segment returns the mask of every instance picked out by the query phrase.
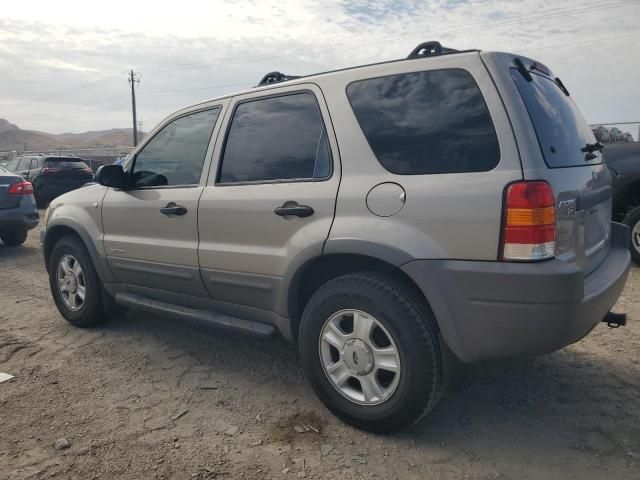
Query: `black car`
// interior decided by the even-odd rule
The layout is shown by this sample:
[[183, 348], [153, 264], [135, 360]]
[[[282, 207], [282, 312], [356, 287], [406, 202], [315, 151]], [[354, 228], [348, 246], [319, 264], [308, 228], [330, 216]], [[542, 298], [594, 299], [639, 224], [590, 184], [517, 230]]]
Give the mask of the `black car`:
[[16, 246], [24, 243], [27, 237], [27, 231], [33, 228], [38, 224], [39, 216], [32, 192], [32, 186], [30, 182], [24, 180], [21, 176], [12, 173], [1, 167], [0, 168], [0, 239], [7, 246]]
[[612, 174], [614, 191], [613, 200], [613, 219], [628, 225], [631, 230], [631, 254], [634, 262], [640, 265], [640, 142], [632, 143], [610, 144], [605, 145], [604, 154], [606, 162]]
[[43, 208], [53, 199], [63, 194], [78, 188], [89, 182], [93, 181], [94, 175], [92, 170], [80, 157], [36, 155], [34, 156], [22, 156], [15, 159], [6, 166], [7, 170], [17, 173], [33, 183], [34, 197], [39, 208]]

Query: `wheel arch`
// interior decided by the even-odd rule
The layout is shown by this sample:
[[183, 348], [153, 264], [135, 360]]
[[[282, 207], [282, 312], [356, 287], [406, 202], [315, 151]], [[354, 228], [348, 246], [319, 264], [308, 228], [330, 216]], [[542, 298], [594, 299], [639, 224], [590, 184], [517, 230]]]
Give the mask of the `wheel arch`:
[[623, 186], [619, 192], [615, 194], [613, 201], [614, 216], [614, 220], [621, 222], [625, 215], [634, 208], [640, 206], [640, 178], [637, 178]]
[[324, 283], [334, 278], [351, 273], [365, 271], [385, 274], [403, 283], [419, 299], [425, 302], [426, 306], [430, 308], [428, 300], [418, 286], [410, 276], [401, 270], [396, 262], [400, 259], [396, 252], [392, 257], [382, 258], [365, 253], [343, 252], [339, 253], [325, 253], [309, 260], [298, 269], [293, 276], [288, 289], [288, 300], [287, 309], [291, 324], [291, 337], [297, 341], [301, 316], [306, 304], [316, 289]]
[[72, 236], [80, 240], [87, 250], [100, 279], [104, 282], [113, 281], [112, 275], [103, 256], [99, 254], [94, 243], [89, 234], [83, 226], [72, 222], [63, 221], [59, 221], [47, 226], [46, 232], [43, 241], [43, 250], [45, 266], [48, 270], [50, 256], [57, 242], [64, 236]]

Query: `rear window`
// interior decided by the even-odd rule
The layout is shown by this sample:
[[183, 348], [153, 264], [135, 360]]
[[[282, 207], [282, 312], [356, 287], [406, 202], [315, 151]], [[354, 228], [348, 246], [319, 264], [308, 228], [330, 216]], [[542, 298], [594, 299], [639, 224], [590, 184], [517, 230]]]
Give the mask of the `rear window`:
[[89, 168], [87, 164], [80, 159], [70, 159], [66, 158], [64, 159], [49, 159], [45, 161], [45, 166], [58, 168], [63, 169], [82, 169]]
[[404, 175], [478, 172], [491, 170], [499, 163], [500, 153], [497, 137], [488, 109], [478, 86], [469, 72], [458, 68], [396, 75], [357, 81], [348, 85], [347, 94], [355, 115], [369, 144], [380, 163], [392, 173]]
[[597, 154], [595, 159], [588, 161], [582, 149], [588, 144], [596, 143], [596, 139], [581, 112], [571, 98], [565, 95], [558, 85], [550, 78], [531, 72], [532, 81], [528, 82], [517, 69], [510, 69], [512, 77], [525, 104], [534, 127], [545, 162], [551, 168], [581, 166], [601, 163], [601, 155]]

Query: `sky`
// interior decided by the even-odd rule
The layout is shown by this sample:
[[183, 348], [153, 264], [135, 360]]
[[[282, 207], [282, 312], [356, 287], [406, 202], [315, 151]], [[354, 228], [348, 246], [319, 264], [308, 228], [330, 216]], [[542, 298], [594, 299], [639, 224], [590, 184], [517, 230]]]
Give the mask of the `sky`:
[[254, 86], [265, 73], [275, 70], [301, 75], [327, 70], [405, 57], [420, 42], [434, 39], [451, 48], [508, 51], [532, 57], [549, 66], [565, 83], [590, 123], [640, 121], [640, 0], [518, 0], [379, 0], [372, 2], [361, 0], [212, 0], [148, 1], [114, 0], [93, 3], [85, 0], [25, 0], [3, 3], [0, 13], [0, 116], [23, 128], [54, 133], [79, 132], [131, 126], [131, 101], [127, 74], [132, 68], [141, 82], [136, 86], [138, 117], [145, 132], [178, 108]]

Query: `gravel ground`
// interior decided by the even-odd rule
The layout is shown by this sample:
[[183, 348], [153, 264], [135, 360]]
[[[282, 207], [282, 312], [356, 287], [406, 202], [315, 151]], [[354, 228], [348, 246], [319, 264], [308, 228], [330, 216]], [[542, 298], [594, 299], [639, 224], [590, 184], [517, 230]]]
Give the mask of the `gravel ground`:
[[628, 312], [631, 325], [614, 331], [601, 324], [586, 339], [555, 354], [537, 358], [486, 363], [462, 368], [459, 380], [432, 415], [416, 427], [397, 435], [381, 436], [357, 431], [333, 417], [317, 400], [304, 379], [295, 347], [282, 340], [261, 341], [135, 312], [93, 330], [76, 329], [62, 320], [51, 299], [36, 230], [31, 233], [26, 246], [12, 249], [0, 245], [0, 369], [17, 377], [0, 385], [0, 478], [127, 479], [321, 478], [440, 479], [640, 479], [640, 269], [634, 268], [616, 310]]

